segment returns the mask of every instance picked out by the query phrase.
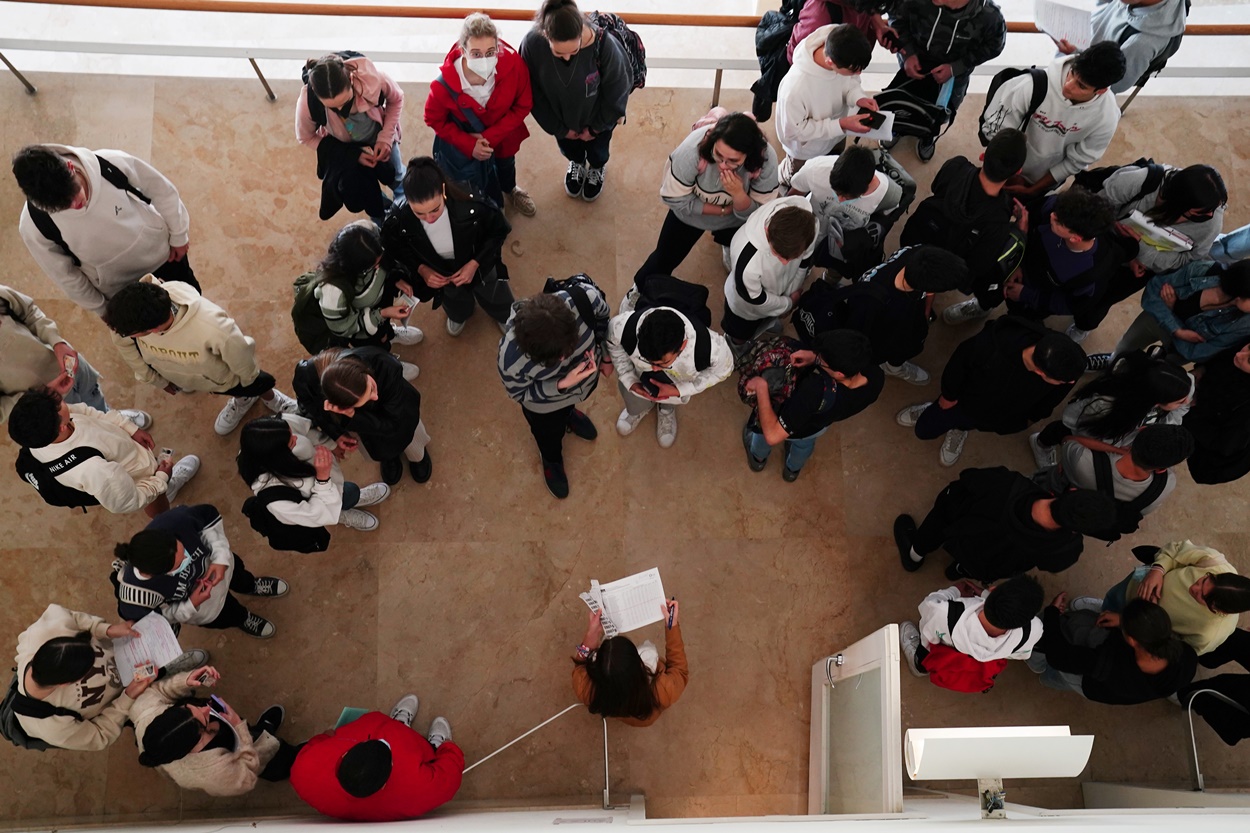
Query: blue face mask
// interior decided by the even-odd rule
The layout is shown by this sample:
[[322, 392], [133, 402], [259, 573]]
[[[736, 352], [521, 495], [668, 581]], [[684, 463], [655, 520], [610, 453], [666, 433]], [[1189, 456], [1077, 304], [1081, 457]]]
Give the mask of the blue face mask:
[[168, 575], [179, 576], [183, 575], [192, 567], [193, 559], [184, 552], [183, 555], [183, 560], [180, 566]]

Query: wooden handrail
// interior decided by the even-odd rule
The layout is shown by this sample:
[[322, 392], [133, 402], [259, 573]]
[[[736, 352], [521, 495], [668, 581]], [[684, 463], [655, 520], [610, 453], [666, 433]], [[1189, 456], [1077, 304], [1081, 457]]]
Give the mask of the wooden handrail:
[[[273, 2], [262, 0], [8, 0], [14, 2], [44, 5], [98, 7], [169, 11], [270, 14], [318, 16], [445, 19], [462, 20], [466, 12], [463, 8], [350, 4], [339, 5], [299, 2]], [[630, 24], [644, 25], [755, 28], [759, 20], [757, 16], [630, 13], [624, 16]], [[1185, 30], [1186, 35], [1213, 36], [1250, 36], [1250, 24], [1188, 24]], [[483, 9], [492, 19], [506, 21], [529, 21], [534, 16], [532, 12], [519, 9]], [[1023, 21], [1008, 21], [1006, 31], [1014, 33], [1039, 33], [1034, 23]]]

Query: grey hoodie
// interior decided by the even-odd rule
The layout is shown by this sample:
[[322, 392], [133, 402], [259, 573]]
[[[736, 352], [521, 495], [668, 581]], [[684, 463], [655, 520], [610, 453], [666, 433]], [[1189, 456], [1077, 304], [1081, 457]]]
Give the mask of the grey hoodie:
[[[1119, 43], [1126, 59], [1127, 67], [1123, 79], [1110, 87], [1113, 92], [1120, 93], [1132, 88], [1146, 70], [1151, 60], [1160, 53], [1171, 39], [1184, 31], [1186, 20], [1185, 0], [1167, 0], [1152, 6], [1131, 6], [1123, 0], [1100, 0], [1092, 16], [1093, 43], [1109, 40]], [[1130, 27], [1136, 32], [1125, 37]]]

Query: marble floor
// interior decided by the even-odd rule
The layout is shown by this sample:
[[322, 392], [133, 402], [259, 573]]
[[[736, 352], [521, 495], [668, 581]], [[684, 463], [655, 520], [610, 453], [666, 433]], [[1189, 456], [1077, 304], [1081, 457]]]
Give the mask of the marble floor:
[[[70, 303], [39, 273], [16, 234], [21, 195], [9, 176], [0, 177], [0, 215], [12, 219], [0, 240], [0, 281], [29, 293], [104, 374], [110, 403], [150, 410], [158, 443], [201, 455], [205, 467], [182, 498], [219, 507], [235, 548], [255, 571], [283, 576], [292, 584], [289, 597], [255, 604], [279, 629], [272, 641], [189, 627], [182, 642], [212, 650], [223, 694], [248, 716], [277, 701], [289, 709], [285, 735], [296, 741], [330, 726], [344, 705], [385, 708], [408, 690], [423, 698], [417, 726], [445, 713], [471, 762], [572, 703], [568, 655], [582, 634], [586, 609], [576, 596], [593, 577], [605, 581], [656, 565], [679, 600], [693, 675], [682, 701], [647, 731], [614, 726], [610, 738], [613, 795], [645, 792], [651, 816], [788, 814], [806, 811], [810, 664], [888, 622], [914, 618], [916, 602], [943, 582], [938, 564], [911, 575], [898, 569], [889, 524], [898, 511], [922, 512], [953, 472], [937, 465], [937, 443], [920, 443], [893, 422], [897, 408], [934, 394], [891, 379], [878, 405], [828, 434], [796, 484], [783, 483], [776, 463], [758, 475], [746, 468], [737, 436], [746, 413], [730, 383], [716, 387], [681, 410], [677, 445], [661, 450], [648, 422], [627, 439], [611, 430], [620, 402], [607, 384], [588, 403], [602, 436], [593, 444], [568, 441], [572, 498], [559, 503], [545, 493], [529, 433], [494, 372], [497, 330], [479, 315], [455, 341], [444, 330], [441, 312], [417, 311], [428, 339], [402, 353], [417, 364], [435, 468], [429, 485], [404, 482], [378, 512], [382, 528], [371, 534], [336, 529], [330, 552], [300, 557], [274, 553], [249, 529], [239, 510], [247, 493], [233, 471], [237, 438], [213, 434], [214, 401], [168, 397], [127, 377], [99, 322]], [[266, 102], [256, 82], [36, 74], [39, 96], [28, 98], [10, 78], [0, 85], [0, 152], [38, 141], [121, 148], [149, 160], [179, 186], [192, 215], [191, 257], [207, 296], [225, 307], [258, 342], [263, 364], [285, 383], [300, 352], [289, 322], [291, 279], [315, 264], [339, 222], [319, 223], [312, 153], [294, 143], [290, 112], [297, 85], [276, 82], [277, 103]], [[539, 204], [536, 218], [518, 217], [505, 250], [518, 297], [539, 291], [544, 278], [586, 270], [616, 301], [652, 245], [664, 211], [655, 194], [665, 157], [707, 107], [707, 92], [649, 88], [636, 93], [615, 141], [604, 198], [591, 206], [565, 197], [555, 144], [535, 126], [519, 157], [521, 180]], [[0, 746], [0, 826], [307, 813], [288, 785], [264, 784], [244, 799], [218, 799], [183, 791], [138, 763], [129, 732], [106, 753], [38, 752]], [[903, 674], [903, 721], [905, 726], [1065, 723], [1098, 736], [1085, 780], [1183, 782], [1189, 746], [1180, 712], [1168, 703], [1114, 709], [1044, 690], [1023, 666], [1011, 668], [988, 697], [958, 696]], [[0, 479], [4, 582], [0, 583], [0, 635], [9, 643], [52, 602], [109, 616], [115, 608], [107, 575], [112, 544], [142, 527], [144, 518], [48, 508], [10, 474]], [[1241, 100], [1141, 98], [1130, 110], [1106, 159], [1121, 163], [1145, 154], [1177, 165], [1208, 162], [1222, 170], [1232, 195], [1228, 228], [1250, 221], [1244, 197], [1250, 187], [1250, 118]], [[601, 721], [578, 709], [467, 775], [457, 801], [514, 804], [537, 799], [597, 803], [602, 787]], [[1219, 548], [1247, 571], [1246, 484], [1199, 488], [1184, 473], [1177, 493], [1133, 542], [1192, 537]], [[1123, 542], [1094, 548], [1070, 572], [1043, 578], [1048, 591], [1101, 592], [1136, 563]], [[906, 140], [897, 154], [925, 185], [947, 155], [979, 153], [972, 126], [981, 101], [974, 96], [933, 163], [921, 165]], [[1197, 729], [1210, 784], [1250, 783], [1250, 762], [1202, 725]], [[1024, 437], [975, 436], [969, 440], [963, 465], [1033, 466]], [[718, 309], [722, 280], [719, 251], [705, 238], [681, 273], [710, 285]], [[419, 117], [423, 88], [413, 83], [403, 122], [406, 155], [428, 148], [431, 136]], [[1079, 805], [1079, 778], [1014, 793], [1053, 807]], [[936, 325], [921, 363], [934, 372], [968, 329]], [[1134, 312], [1125, 305], [1085, 346], [1107, 350]], [[376, 471], [356, 458], [346, 465], [347, 474], [368, 483]], [[745, 108], [750, 94], [733, 89], [725, 103]]]

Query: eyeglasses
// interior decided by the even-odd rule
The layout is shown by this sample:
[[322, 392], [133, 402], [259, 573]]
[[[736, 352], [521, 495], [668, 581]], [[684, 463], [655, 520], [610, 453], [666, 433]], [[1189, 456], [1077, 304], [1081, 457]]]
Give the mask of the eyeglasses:
[[497, 48], [492, 47], [484, 52], [480, 50], [473, 49], [468, 52], [468, 57], [476, 59], [482, 58], [497, 57]]

